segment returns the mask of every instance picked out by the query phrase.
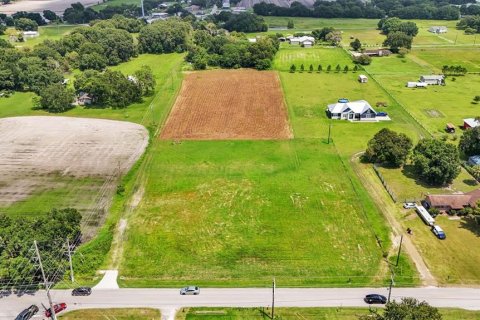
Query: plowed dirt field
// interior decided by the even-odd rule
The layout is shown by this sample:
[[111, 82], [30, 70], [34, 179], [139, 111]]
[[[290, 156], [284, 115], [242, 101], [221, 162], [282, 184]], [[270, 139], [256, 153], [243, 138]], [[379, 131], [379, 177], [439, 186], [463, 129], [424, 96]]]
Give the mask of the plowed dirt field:
[[279, 79], [277, 73], [268, 71], [242, 70], [219, 70], [190, 73], [186, 76], [177, 100], [160, 136], [163, 139], [218, 140], [241, 139], [263, 140], [292, 138], [292, 134], [288, 123], [287, 112]]

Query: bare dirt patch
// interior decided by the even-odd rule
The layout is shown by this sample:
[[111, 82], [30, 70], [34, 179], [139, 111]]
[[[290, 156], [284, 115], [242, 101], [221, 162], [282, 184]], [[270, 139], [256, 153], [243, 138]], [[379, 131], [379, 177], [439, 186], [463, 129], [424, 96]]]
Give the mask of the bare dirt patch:
[[270, 139], [288, 139], [293, 137], [288, 123], [287, 112], [279, 79], [277, 73], [272, 72], [249, 70], [219, 70], [217, 71], [196, 72], [186, 75], [181, 90], [171, 113], [160, 135], [162, 139], [220, 140], [243, 139], [265, 140]]
[[[143, 153], [148, 143], [148, 132], [143, 126], [126, 122], [106, 120], [62, 117], [15, 117], [0, 119], [0, 207], [2, 211], [16, 208], [13, 213], [24, 214], [22, 203], [31, 203], [27, 208], [41, 210], [56, 205], [75, 207], [95, 219], [83, 222], [93, 227], [100, 223], [120, 177], [127, 172]], [[40, 205], [41, 201], [49, 203]]]

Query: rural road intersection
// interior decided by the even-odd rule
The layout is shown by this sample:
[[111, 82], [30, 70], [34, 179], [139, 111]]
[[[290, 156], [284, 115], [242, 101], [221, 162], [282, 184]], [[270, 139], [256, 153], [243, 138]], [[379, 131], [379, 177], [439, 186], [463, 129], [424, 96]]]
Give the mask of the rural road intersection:
[[[52, 298], [55, 303], [66, 302], [69, 310], [88, 308], [119, 308], [142, 307], [159, 309], [166, 312], [184, 307], [270, 307], [272, 300], [272, 288], [224, 288], [220, 289], [211, 288], [202, 290], [199, 296], [179, 296], [179, 289], [94, 289], [91, 295], [86, 297], [71, 297], [71, 290], [51, 290]], [[387, 288], [277, 288], [275, 303], [276, 307], [367, 307], [362, 298], [368, 293], [379, 293], [388, 296]], [[451, 288], [424, 287], [420, 288], [392, 288], [392, 299], [398, 300], [404, 297], [412, 297], [426, 301], [435, 307], [453, 307], [474, 310], [480, 310], [480, 289], [468, 288]], [[0, 296], [0, 319], [12, 319], [23, 309], [32, 304], [47, 304], [45, 291], [40, 291], [33, 294], [26, 294], [19, 297], [14, 294]]]

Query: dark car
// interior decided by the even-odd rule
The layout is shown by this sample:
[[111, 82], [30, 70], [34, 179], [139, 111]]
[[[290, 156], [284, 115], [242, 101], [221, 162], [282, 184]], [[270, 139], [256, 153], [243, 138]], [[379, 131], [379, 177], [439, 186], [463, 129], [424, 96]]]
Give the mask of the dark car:
[[436, 225], [433, 225], [431, 229], [432, 233], [439, 239], [443, 240], [446, 239], [446, 235], [442, 228]]
[[31, 306], [21, 312], [15, 319], [16, 320], [27, 320], [32, 318], [39, 310], [39, 308], [35, 305], [31, 305]]
[[[66, 309], [67, 307], [66, 303], [59, 303], [61, 304], [56, 304], [53, 306], [55, 311], [55, 314], [57, 314], [62, 311]], [[45, 316], [47, 317], [51, 317], [51, 310], [50, 308], [45, 311]]]
[[91, 288], [87, 287], [78, 287], [80, 288], [76, 288], [72, 291], [72, 295], [75, 296], [86, 296], [90, 295], [92, 291]]
[[378, 116], [386, 116], [389, 115], [385, 112], [379, 112], [375, 115]]
[[365, 296], [364, 301], [369, 304], [384, 304], [387, 302], [387, 298], [385, 296], [378, 294], [369, 294]]

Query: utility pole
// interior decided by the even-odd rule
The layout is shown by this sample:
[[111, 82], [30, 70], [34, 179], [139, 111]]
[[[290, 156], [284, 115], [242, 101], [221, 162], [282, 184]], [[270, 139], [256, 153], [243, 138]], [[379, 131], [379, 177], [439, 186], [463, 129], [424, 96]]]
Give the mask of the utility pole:
[[141, 6], [142, 14], [142, 18], [145, 18], [144, 5], [144, 4], [143, 0], [141, 0]]
[[276, 287], [275, 278], [273, 278], [272, 289], [272, 306], [271, 319], [274, 319], [275, 300], [275, 289]]
[[51, 312], [51, 316], [53, 320], [57, 320], [55, 312], [51, 298], [50, 294], [50, 290], [47, 279], [45, 275], [41, 258], [37, 244], [37, 242], [38, 241], [34, 240], [34, 244], [36, 253], [39, 263], [42, 275], [43, 278], [46, 291], [48, 300], [49, 302]]
[[403, 239], [403, 235], [401, 235], [400, 244], [399, 243], [399, 248], [397, 256], [396, 264], [395, 266], [397, 267], [399, 263], [399, 259], [401, 251]]
[[389, 303], [391, 298], [391, 295], [392, 287], [394, 283], [393, 276], [393, 272], [391, 275], [391, 279], [389, 289], [388, 298], [387, 303]]
[[67, 239], [67, 250], [69, 259], [70, 271], [70, 275], [71, 281], [73, 284], [74, 280], [74, 275], [72, 261], [71, 255], [71, 251], [68, 236]]

